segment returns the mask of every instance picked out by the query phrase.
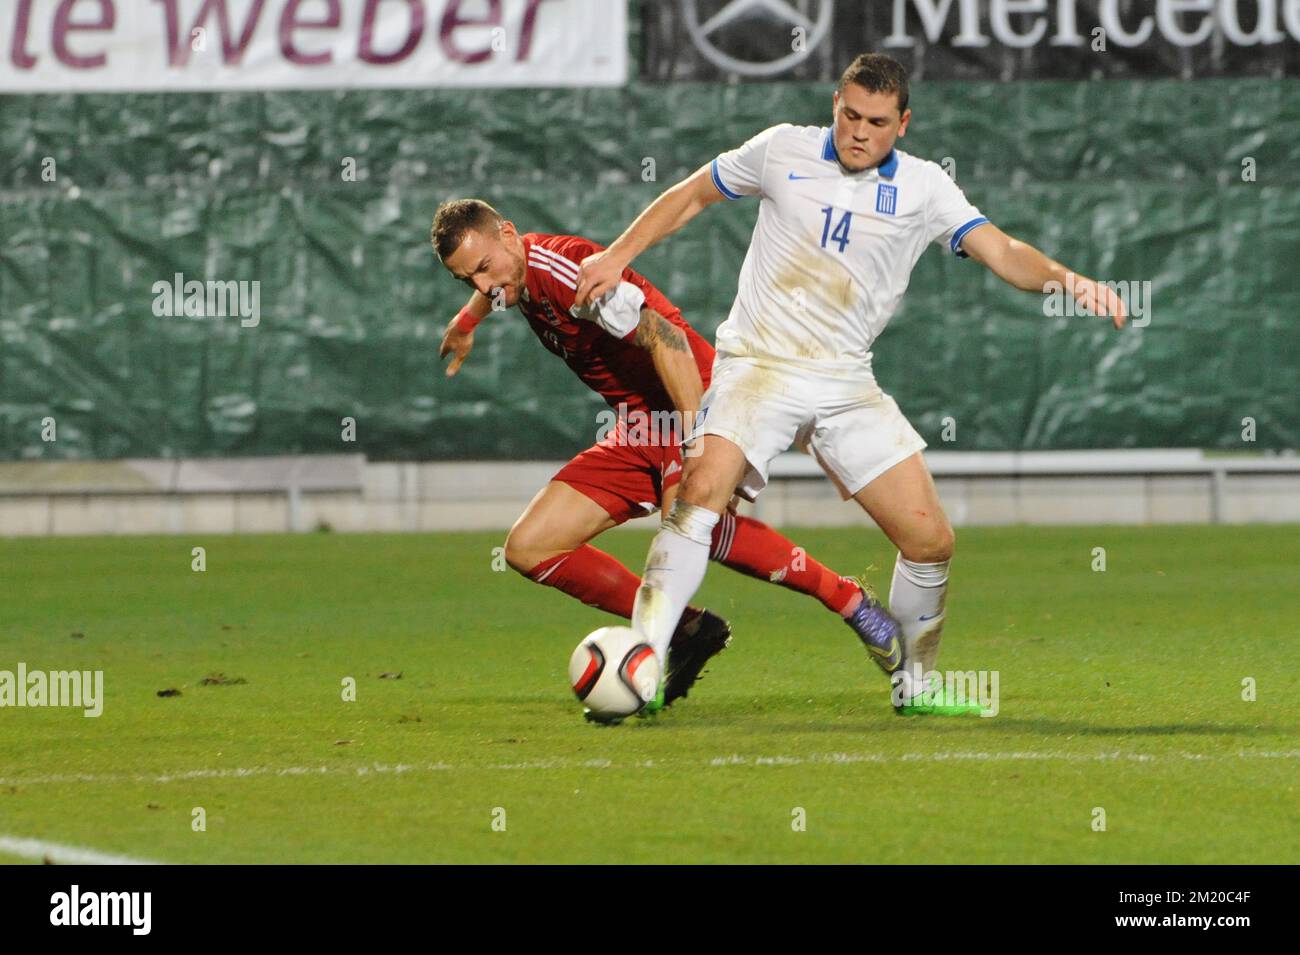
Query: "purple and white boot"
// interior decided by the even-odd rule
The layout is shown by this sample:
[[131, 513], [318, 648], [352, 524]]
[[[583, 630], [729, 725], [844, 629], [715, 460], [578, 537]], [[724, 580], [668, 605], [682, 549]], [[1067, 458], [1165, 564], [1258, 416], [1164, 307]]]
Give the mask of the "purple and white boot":
[[900, 623], [879, 601], [869, 587], [859, 581], [862, 599], [851, 615], [844, 619], [862, 641], [874, 661], [888, 675], [895, 673], [903, 664], [903, 652], [901, 642], [902, 629]]

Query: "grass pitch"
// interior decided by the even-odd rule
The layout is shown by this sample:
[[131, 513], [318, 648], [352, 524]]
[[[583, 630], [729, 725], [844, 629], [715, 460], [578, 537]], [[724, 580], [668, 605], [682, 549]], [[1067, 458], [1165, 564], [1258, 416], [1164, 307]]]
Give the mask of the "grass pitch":
[[[959, 530], [941, 667], [1000, 671], [1000, 714], [993, 719], [894, 717], [886, 683], [848, 629], [812, 599], [712, 566], [698, 602], [728, 615], [737, 635], [690, 697], [659, 718], [606, 729], [585, 724], [565, 682], [568, 655], [585, 632], [614, 619], [490, 565], [501, 534], [0, 540], [0, 669], [103, 670], [106, 702], [98, 720], [69, 709], [0, 709], [0, 837], [34, 839], [165, 862], [459, 862], [1300, 863], [1300, 657], [1296, 527], [1146, 527]], [[887, 593], [893, 553], [876, 531], [794, 531], [790, 537], [842, 573], [874, 563], [873, 581]], [[599, 543], [639, 570], [650, 535], [642, 531], [607, 534]], [[193, 546], [206, 547], [207, 571], [191, 571]], [[1106, 548], [1106, 572], [1092, 571], [1093, 547]], [[342, 700], [345, 677], [356, 679], [356, 701]], [[202, 807], [207, 831], [194, 831], [194, 809]], [[1244, 679], [1253, 679], [1257, 700], [1243, 700]]]

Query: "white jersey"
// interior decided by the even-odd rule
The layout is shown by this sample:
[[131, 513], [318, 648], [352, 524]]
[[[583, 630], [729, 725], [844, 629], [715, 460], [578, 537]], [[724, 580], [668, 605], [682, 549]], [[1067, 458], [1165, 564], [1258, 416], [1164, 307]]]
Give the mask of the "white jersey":
[[927, 245], [934, 241], [961, 256], [960, 242], [969, 231], [987, 221], [939, 165], [895, 149], [878, 167], [850, 174], [839, 163], [830, 128], [782, 124], [770, 128], [712, 161], [712, 180], [728, 199], [760, 195], [759, 214], [739, 278], [737, 295], [727, 320], [717, 330], [719, 353], [801, 364], [832, 375], [870, 375], [871, 346], [895, 311], [907, 287], [912, 269]]

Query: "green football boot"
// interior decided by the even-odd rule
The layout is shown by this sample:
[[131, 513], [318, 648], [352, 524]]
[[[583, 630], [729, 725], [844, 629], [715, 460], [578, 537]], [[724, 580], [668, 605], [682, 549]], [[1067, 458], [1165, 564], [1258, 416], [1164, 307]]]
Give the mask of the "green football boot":
[[663, 710], [665, 706], [665, 682], [661, 681], [657, 690], [656, 695], [653, 699], [646, 702], [642, 709], [638, 711], [636, 715], [641, 718], [646, 718], [655, 716]]
[[954, 695], [945, 688], [937, 694], [925, 691], [908, 702], [894, 706], [894, 713], [901, 716], [920, 715], [947, 716], [964, 716], [969, 715], [980, 716], [985, 710], [978, 702], [958, 702]]

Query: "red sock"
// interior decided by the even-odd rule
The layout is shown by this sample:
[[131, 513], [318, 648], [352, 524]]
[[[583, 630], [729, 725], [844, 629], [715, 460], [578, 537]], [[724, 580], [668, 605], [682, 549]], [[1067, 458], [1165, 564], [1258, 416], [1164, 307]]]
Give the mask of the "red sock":
[[768, 581], [815, 597], [833, 612], [846, 617], [858, 603], [859, 587], [852, 579], [843, 577], [821, 564], [784, 536], [770, 527], [752, 518], [724, 512], [714, 531], [710, 556], [714, 560], [750, 576]]
[[630, 619], [640, 579], [615, 558], [589, 545], [583, 545], [575, 550], [554, 556], [533, 567], [526, 575], [535, 582], [556, 588], [590, 606]]

